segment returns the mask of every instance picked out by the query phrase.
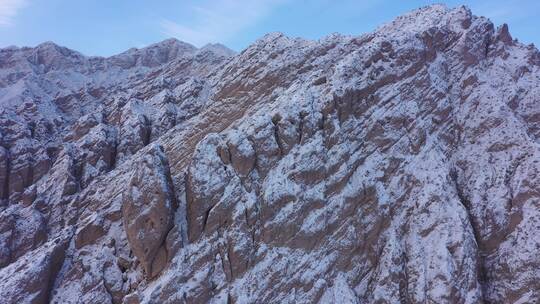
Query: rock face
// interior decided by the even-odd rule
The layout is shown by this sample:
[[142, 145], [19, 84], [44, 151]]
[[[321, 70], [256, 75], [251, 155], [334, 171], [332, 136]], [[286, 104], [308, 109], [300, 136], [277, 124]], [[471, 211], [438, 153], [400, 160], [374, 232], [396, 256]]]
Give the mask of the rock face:
[[148, 154], [138, 161], [133, 175], [130, 180], [123, 197], [122, 214], [124, 228], [131, 248], [134, 254], [140, 262], [148, 277], [154, 277], [164, 268], [166, 261], [165, 239], [172, 227], [174, 212], [176, 208], [176, 199], [166, 157], [161, 147], [153, 147]]
[[64, 258], [67, 244], [66, 240], [57, 239], [52, 242], [45, 244], [38, 250], [34, 250], [12, 264], [3, 268], [1, 277], [3, 281], [3, 287], [0, 291], [0, 295], [5, 303], [47, 303], [54, 286], [54, 281], [64, 262]]
[[506, 24], [496, 29], [488, 19], [475, 16], [467, 9], [434, 5], [413, 11], [360, 37], [332, 35], [315, 42], [276, 33], [268, 34], [237, 55], [217, 44], [199, 49], [173, 39], [108, 58], [94, 58], [48, 43], [32, 48], [0, 49], [0, 200], [0, 297], [10, 303], [533, 303], [540, 301], [540, 91], [540, 52], [513, 39]]

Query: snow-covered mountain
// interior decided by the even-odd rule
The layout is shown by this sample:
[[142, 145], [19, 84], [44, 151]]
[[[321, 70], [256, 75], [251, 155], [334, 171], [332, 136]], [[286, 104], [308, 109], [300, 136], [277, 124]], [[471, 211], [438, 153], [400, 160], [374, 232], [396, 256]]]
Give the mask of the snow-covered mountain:
[[497, 28], [486, 18], [474, 16], [468, 9], [434, 5], [413, 11], [363, 36], [332, 35], [317, 41], [286, 37], [279, 33], [268, 34], [237, 55], [220, 44], [197, 48], [173, 39], [107, 58], [89, 57], [48, 42], [33, 48], [0, 49], [0, 303], [483, 303], [534, 303], [540, 301], [540, 55], [534, 45], [526, 46], [511, 37], [506, 25]]

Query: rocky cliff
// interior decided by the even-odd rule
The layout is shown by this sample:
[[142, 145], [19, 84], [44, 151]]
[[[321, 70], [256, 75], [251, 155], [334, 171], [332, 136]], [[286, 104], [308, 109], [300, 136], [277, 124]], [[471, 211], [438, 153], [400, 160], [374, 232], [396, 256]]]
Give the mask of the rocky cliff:
[[526, 46], [511, 37], [506, 24], [497, 28], [486, 18], [474, 16], [468, 9], [434, 5], [411, 12], [362, 36], [331, 35], [318, 41], [268, 34], [237, 55], [219, 44], [199, 48], [172, 39], [141, 49], [132, 49], [110, 58], [88, 57], [48, 42], [33, 48], [0, 49], [0, 298], [3, 303], [478, 303], [535, 303], [540, 301], [540, 52], [533, 46]]

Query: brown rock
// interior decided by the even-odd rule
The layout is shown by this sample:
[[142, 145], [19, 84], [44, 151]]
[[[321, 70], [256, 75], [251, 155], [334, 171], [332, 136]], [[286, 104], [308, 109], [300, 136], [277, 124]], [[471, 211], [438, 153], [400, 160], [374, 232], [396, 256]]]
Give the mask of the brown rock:
[[189, 239], [193, 241], [197, 240], [201, 235], [205, 228], [210, 211], [218, 202], [222, 194], [228, 180], [230, 173], [223, 164], [218, 152], [217, 148], [223, 145], [222, 138], [218, 135], [213, 133], [206, 136], [202, 141], [198, 143], [188, 171], [186, 186], [188, 232]]
[[164, 263], [160, 262], [154, 265], [154, 260], [164, 244], [166, 237], [172, 226], [173, 213], [176, 206], [176, 200], [166, 157], [161, 147], [153, 146], [135, 166], [128, 188], [123, 195], [123, 206], [122, 210], [124, 227], [131, 247], [135, 255], [140, 262], [147, 276], [151, 278], [162, 270]]
[[278, 161], [282, 153], [277, 140], [275, 127], [269, 116], [268, 119], [262, 120], [255, 126], [255, 132], [250, 139], [253, 143], [253, 146], [256, 152], [256, 167], [260, 175], [264, 177], [275, 163]]
[[132, 101], [126, 107], [122, 115], [123, 120], [119, 130], [119, 141], [117, 149], [118, 153], [118, 162], [122, 162], [143, 147], [149, 144], [151, 137], [151, 122], [145, 115], [136, 113], [133, 108], [139, 103]]
[[66, 140], [71, 141], [71, 140], [76, 141], [78, 140], [90, 132], [91, 129], [99, 124], [103, 121], [103, 115], [100, 113], [93, 113], [86, 115], [82, 116], [75, 124], [71, 132], [66, 136]]
[[298, 133], [297, 126], [295, 125], [295, 121], [291, 118], [281, 119], [280, 115], [278, 119], [273, 119], [274, 124], [277, 129], [277, 140], [283, 155], [289, 152], [295, 144], [297, 144], [300, 137]]
[[38, 251], [34, 251], [28, 256], [1, 270], [0, 274], [0, 278], [3, 283], [3, 288], [0, 289], [0, 298], [7, 303], [48, 303], [49, 295], [51, 288], [64, 260], [65, 252], [68, 243], [66, 238], [50, 242], [45, 247]]
[[75, 248], [79, 249], [89, 244], [92, 244], [106, 233], [105, 221], [102, 217], [98, 216], [98, 217], [92, 219], [87, 223], [82, 226], [76, 233], [75, 238]]
[[125, 294], [126, 287], [123, 281], [122, 273], [117, 264], [108, 261], [104, 264], [103, 275], [103, 279], [105, 287], [112, 298], [112, 302], [115, 304], [120, 304]]
[[140, 304], [140, 298], [137, 292], [135, 292], [131, 294], [125, 296], [122, 303], [125, 304]]
[[32, 208], [22, 208], [21, 205], [12, 205], [11, 207], [0, 214], [0, 220], [3, 224], [0, 228], [0, 242], [6, 245], [0, 254], [0, 261], [5, 265], [14, 262], [20, 257], [44, 243], [47, 238], [45, 219], [40, 212]]
[[11, 259], [12, 253], [11, 246], [13, 235], [13, 228], [15, 220], [13, 216], [3, 214], [1, 217], [0, 226], [0, 269], [6, 266], [11, 263], [12, 257]]
[[32, 152], [25, 147], [17, 146], [17, 149], [10, 149], [10, 162], [9, 166], [10, 170], [9, 181], [9, 195], [20, 193], [28, 186], [32, 183], [33, 178], [32, 167], [32, 159], [33, 157]]
[[497, 29], [497, 39], [501, 41], [505, 44], [508, 45], [512, 45], [513, 43], [513, 39], [510, 34], [509, 32], [508, 25], [505, 23]]
[[21, 203], [26, 207], [32, 204], [36, 198], [36, 196], [37, 194], [35, 185], [31, 185], [33, 186], [28, 187], [23, 193], [21, 197]]
[[237, 132], [230, 138], [228, 145], [230, 153], [230, 157], [232, 165], [240, 176], [247, 176], [254, 166], [256, 157], [255, 152], [248, 138]]
[[80, 162], [82, 169], [80, 181], [82, 188], [86, 188], [91, 181], [97, 176], [110, 170], [114, 165], [116, 157], [116, 142], [115, 133], [108, 125], [100, 124], [93, 128], [90, 133], [78, 142], [78, 145], [82, 155]]

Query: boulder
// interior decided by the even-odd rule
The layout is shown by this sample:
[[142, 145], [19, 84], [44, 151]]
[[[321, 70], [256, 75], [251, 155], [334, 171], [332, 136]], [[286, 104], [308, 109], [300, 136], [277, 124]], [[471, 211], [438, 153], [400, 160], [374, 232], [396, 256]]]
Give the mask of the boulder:
[[158, 263], [154, 263], [155, 258], [159, 255], [160, 250], [165, 244], [166, 237], [173, 225], [173, 219], [176, 202], [173, 184], [170, 175], [167, 159], [161, 147], [153, 145], [150, 150], [135, 163], [133, 172], [127, 189], [123, 194], [123, 203], [122, 207], [123, 223], [130, 246], [134, 254], [140, 262], [148, 278], [152, 278], [160, 272], [165, 265], [164, 260], [160, 258]]

